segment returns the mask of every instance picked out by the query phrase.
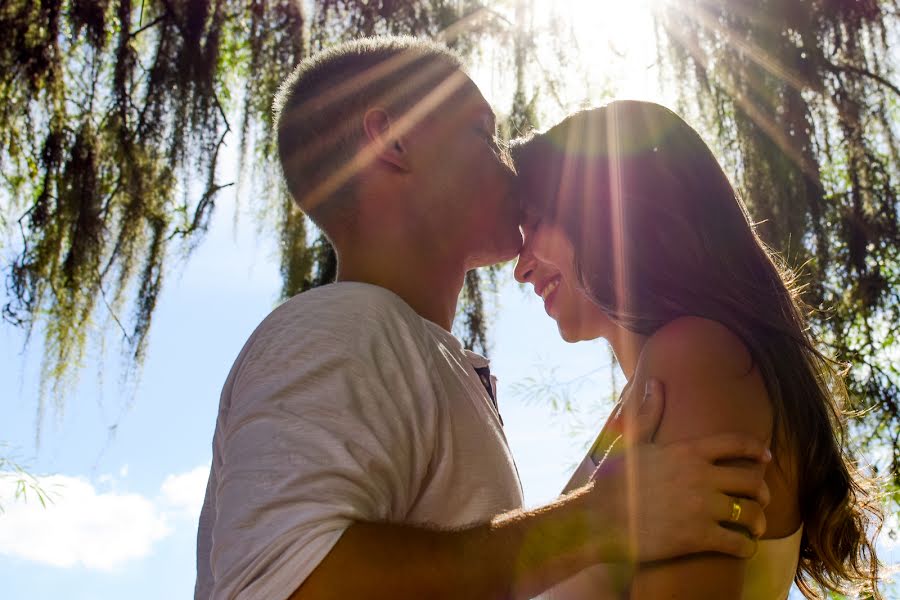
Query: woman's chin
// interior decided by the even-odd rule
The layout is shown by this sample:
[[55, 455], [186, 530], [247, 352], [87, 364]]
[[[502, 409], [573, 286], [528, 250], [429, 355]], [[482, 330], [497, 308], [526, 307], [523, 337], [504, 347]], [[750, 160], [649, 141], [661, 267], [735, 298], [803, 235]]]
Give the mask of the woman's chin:
[[571, 343], [575, 343], [583, 340], [583, 338], [575, 331], [560, 324], [558, 324], [558, 328], [560, 335], [565, 342]]
[[557, 322], [558, 326], [558, 330], [562, 339], [566, 342], [571, 343], [594, 340], [603, 337], [602, 332], [591, 330], [593, 329], [582, 327], [575, 327]]

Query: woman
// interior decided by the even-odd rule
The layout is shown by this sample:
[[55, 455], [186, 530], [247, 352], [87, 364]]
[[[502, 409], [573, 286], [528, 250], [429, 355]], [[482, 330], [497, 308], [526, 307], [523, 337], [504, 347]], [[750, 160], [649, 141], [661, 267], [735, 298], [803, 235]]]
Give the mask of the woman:
[[[785, 598], [793, 579], [808, 598], [820, 587], [836, 590], [869, 589], [877, 596], [877, 563], [870, 525], [881, 524], [877, 504], [844, 450], [840, 408], [845, 392], [833, 363], [819, 353], [791, 279], [757, 237], [732, 186], [707, 146], [681, 118], [662, 106], [646, 102], [622, 101], [570, 116], [557, 126], [514, 147], [525, 239], [516, 270], [517, 280], [533, 284], [566, 341], [607, 338], [632, 388], [640, 391], [651, 377], [662, 381], [666, 390], [666, 411], [654, 439], [661, 443], [725, 431], [746, 431], [770, 443], [775, 459], [765, 474], [773, 498], [766, 511], [767, 529], [755, 558], [747, 561], [716, 555], [698, 555], [629, 570], [624, 587], [632, 598], [743, 598], [747, 600]], [[637, 395], [625, 392], [605, 431], [613, 430]], [[579, 586], [602, 598], [605, 585], [584, 575]], [[597, 456], [608, 452], [614, 436], [600, 435]]]

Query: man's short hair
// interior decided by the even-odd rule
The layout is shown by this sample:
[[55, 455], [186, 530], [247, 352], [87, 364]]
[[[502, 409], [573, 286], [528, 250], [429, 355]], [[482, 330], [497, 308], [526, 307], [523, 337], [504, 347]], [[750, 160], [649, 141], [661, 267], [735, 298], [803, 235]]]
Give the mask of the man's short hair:
[[460, 58], [444, 46], [435, 42], [409, 37], [375, 37], [356, 40], [331, 47], [302, 61], [282, 84], [274, 102], [275, 124], [279, 156], [289, 191], [301, 208], [323, 229], [353, 217], [355, 172], [353, 165], [360, 143], [364, 139], [363, 116], [373, 106], [383, 107], [395, 118], [413, 106], [449, 76], [463, 68]]

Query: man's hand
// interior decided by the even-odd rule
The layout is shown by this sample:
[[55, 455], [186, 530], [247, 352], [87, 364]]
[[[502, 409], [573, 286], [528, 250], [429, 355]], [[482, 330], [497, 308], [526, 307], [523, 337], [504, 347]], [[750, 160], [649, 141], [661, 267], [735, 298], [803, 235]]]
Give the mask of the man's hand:
[[[649, 382], [642, 403], [625, 401], [610, 426], [614, 443], [592, 478], [594, 482], [591, 494], [603, 506], [597, 508], [608, 517], [609, 545], [600, 550], [601, 554], [624, 556], [638, 562], [646, 562], [706, 551], [719, 552], [743, 558], [752, 556], [756, 549], [756, 540], [765, 530], [766, 525], [763, 510], [769, 501], [769, 491], [764, 480], [765, 467], [771, 458], [770, 452], [759, 440], [747, 435], [727, 434], [664, 445], [653, 444], [652, 439], [661, 419], [664, 403], [662, 386], [657, 382]], [[719, 466], [717, 462], [730, 459], [747, 459], [752, 466]], [[740, 504], [740, 511], [734, 509], [735, 500]]]

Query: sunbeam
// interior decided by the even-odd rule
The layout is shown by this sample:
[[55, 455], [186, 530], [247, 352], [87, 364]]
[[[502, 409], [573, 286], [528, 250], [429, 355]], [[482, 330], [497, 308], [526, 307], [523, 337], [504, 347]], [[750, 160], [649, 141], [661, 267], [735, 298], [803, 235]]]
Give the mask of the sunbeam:
[[[739, 90], [726, 78], [720, 78], [716, 81], [723, 86], [730, 96], [746, 113], [795, 164], [806, 174], [810, 176], [811, 181], [819, 181], [816, 165], [798, 151], [788, 138], [789, 134], [762, 109], [755, 104], [746, 94]], [[667, 32], [681, 44], [704, 69], [710, 69], [705, 53], [701, 52], [696, 38], [689, 38], [685, 32], [679, 28], [668, 27]], [[773, 65], [774, 61], [769, 60], [764, 62], [760, 59], [758, 63], [765, 68], [765, 64]], [[780, 71], [772, 71], [773, 75], [780, 76]], [[725, 36], [730, 40], [735, 36]], [[794, 80], [794, 84], [799, 84], [799, 80]]]

